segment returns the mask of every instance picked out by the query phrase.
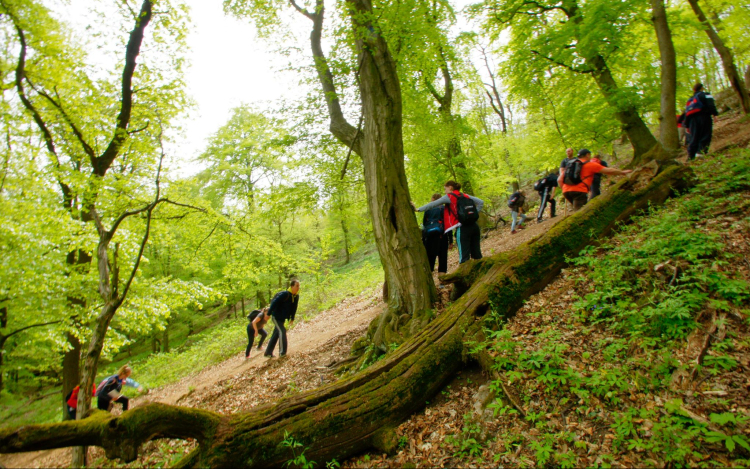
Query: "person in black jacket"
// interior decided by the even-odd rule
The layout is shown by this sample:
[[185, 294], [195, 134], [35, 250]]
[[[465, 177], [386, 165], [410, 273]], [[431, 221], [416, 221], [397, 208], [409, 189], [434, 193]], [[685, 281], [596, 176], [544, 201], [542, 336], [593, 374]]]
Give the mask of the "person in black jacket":
[[698, 155], [703, 155], [707, 153], [712, 139], [713, 116], [719, 115], [713, 98], [710, 94], [703, 91], [703, 85], [697, 82], [693, 89], [695, 95], [687, 101], [685, 124], [689, 130], [690, 138], [690, 142], [688, 146], [688, 159], [692, 160]]
[[538, 223], [542, 222], [544, 210], [549, 202], [550, 207], [550, 218], [554, 218], [556, 215], [556, 201], [554, 197], [556, 189], [558, 186], [558, 174], [552, 173], [546, 177], [539, 180], [534, 187], [537, 191], [540, 197], [540, 207], [537, 216], [537, 221]]
[[279, 356], [284, 357], [287, 352], [287, 342], [286, 329], [284, 325], [285, 320], [289, 320], [289, 327], [293, 326], [299, 298], [298, 294], [300, 289], [300, 284], [298, 280], [294, 279], [290, 283], [289, 289], [277, 293], [273, 298], [269, 307], [269, 314], [274, 324], [275, 328], [270, 338], [264, 354], [265, 357], [273, 357], [273, 351], [276, 345], [279, 341]]
[[[438, 260], [438, 273], [447, 273], [447, 267], [448, 251], [452, 241], [452, 232], [445, 233], [445, 223], [444, 218], [445, 206], [440, 206], [428, 210], [424, 212], [423, 220], [422, 239], [426, 249], [428, 258], [430, 265], [430, 272], [434, 271], [436, 259]], [[432, 195], [432, 201], [438, 200], [441, 196], [438, 192]]]

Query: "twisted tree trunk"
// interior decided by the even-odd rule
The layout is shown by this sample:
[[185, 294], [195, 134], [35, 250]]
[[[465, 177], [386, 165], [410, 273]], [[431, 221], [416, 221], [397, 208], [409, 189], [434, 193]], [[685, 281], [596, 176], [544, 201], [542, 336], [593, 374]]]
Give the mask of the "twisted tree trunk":
[[690, 169], [680, 165], [668, 166], [656, 177], [656, 163], [620, 182], [607, 194], [596, 199], [584, 209], [562, 221], [543, 234], [512, 251], [462, 265], [456, 273], [446, 276], [444, 280], [461, 284], [469, 289], [457, 302], [387, 357], [359, 373], [320, 388], [288, 397], [276, 403], [229, 416], [201, 410], [157, 404], [150, 404], [127, 411], [117, 418], [98, 410], [82, 421], [27, 426], [0, 431], [0, 453], [30, 451], [78, 445], [98, 445], [105, 449], [108, 457], [131, 461], [136, 458], [139, 446], [149, 440], [160, 438], [195, 438], [200, 446], [179, 464], [185, 467], [279, 467], [291, 458], [289, 451], [279, 445], [287, 431], [306, 448], [306, 456], [320, 464], [333, 458], [340, 460], [374, 446], [389, 453], [397, 446], [393, 427], [426, 404], [463, 365], [465, 340], [481, 328], [477, 318], [486, 312], [491, 298], [495, 313], [508, 317], [514, 314], [525, 299], [545, 287], [564, 266], [565, 258], [605, 235], [636, 212], [663, 201], [675, 191], [687, 188], [692, 179]]

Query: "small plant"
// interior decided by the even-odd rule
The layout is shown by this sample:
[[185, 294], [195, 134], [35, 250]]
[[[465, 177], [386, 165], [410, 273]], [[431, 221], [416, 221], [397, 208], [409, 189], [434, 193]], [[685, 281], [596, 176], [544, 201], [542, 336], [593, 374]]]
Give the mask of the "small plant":
[[297, 450], [303, 446], [302, 444], [295, 439], [285, 430], [284, 435], [284, 440], [278, 444], [282, 447], [289, 448], [292, 454], [292, 459], [288, 460], [285, 464], [286, 467], [294, 467], [302, 469], [313, 469], [316, 464], [314, 461], [308, 461], [305, 455], [306, 447], [297, 455]]

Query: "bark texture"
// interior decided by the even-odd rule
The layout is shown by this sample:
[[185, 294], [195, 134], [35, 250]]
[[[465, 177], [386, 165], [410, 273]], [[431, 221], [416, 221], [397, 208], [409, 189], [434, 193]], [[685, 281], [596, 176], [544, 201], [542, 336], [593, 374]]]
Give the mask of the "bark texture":
[[293, 6], [312, 21], [311, 47], [329, 112], [331, 133], [360, 156], [363, 162], [366, 193], [376, 242], [388, 285], [388, 309], [380, 318], [372, 341], [383, 348], [389, 333], [398, 329], [400, 316], [418, 314], [430, 309], [437, 296], [436, 289], [430, 273], [425, 249], [421, 240], [421, 234], [411, 206], [405, 171], [402, 132], [402, 96], [396, 66], [385, 39], [379, 34], [377, 26], [372, 23], [372, 6], [369, 0], [353, 0], [349, 12], [356, 39], [356, 47], [359, 59], [358, 81], [361, 99], [364, 128], [360, 131], [345, 120], [334, 84], [334, 79], [321, 45], [324, 14], [324, 0], [317, 0], [315, 10], [307, 11], [292, 1]]
[[157, 438], [196, 438], [201, 446], [180, 463], [186, 467], [279, 467], [291, 458], [289, 450], [278, 446], [286, 431], [306, 447], [306, 456], [322, 465], [333, 458], [340, 460], [374, 446], [384, 451], [393, 449], [392, 428], [425, 405], [464, 364], [464, 341], [481, 331], [481, 317], [487, 310], [491, 300], [495, 312], [506, 317], [513, 316], [524, 300], [547, 285], [563, 267], [566, 255], [573, 255], [611, 230], [636, 212], [663, 201], [675, 191], [686, 188], [692, 180], [690, 168], [679, 165], [667, 166], [657, 175], [657, 164], [653, 164], [620, 182], [607, 194], [592, 201], [586, 208], [560, 222], [547, 232], [512, 251], [462, 265], [458, 272], [445, 277], [446, 281], [462, 282], [469, 290], [443, 313], [387, 357], [359, 373], [317, 389], [291, 396], [273, 404], [229, 416], [193, 409], [156, 404], [139, 407], [115, 417], [96, 411], [87, 420], [28, 426], [0, 431], [0, 452], [30, 451], [86, 444], [104, 446], [108, 456], [133, 461], [142, 442]]
[[664, 0], [651, 0], [652, 10], [652, 17], [659, 47], [661, 63], [661, 85], [660, 122], [660, 140], [662, 145], [667, 152], [676, 153], [679, 149], [679, 138], [676, 120], [676, 93], [677, 77], [676, 54], [664, 4]]
[[743, 111], [746, 115], [750, 113], [750, 96], [748, 95], [747, 84], [742, 79], [735, 63], [733, 53], [726, 45], [712, 25], [711, 25], [697, 0], [687, 0], [699, 20], [702, 24], [704, 29], [721, 59], [724, 70], [732, 86], [735, 90], [738, 96]]

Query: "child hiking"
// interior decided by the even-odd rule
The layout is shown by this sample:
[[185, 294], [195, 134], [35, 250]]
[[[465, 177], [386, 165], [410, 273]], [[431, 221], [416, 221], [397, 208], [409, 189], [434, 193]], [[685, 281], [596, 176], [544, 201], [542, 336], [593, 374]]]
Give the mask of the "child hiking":
[[[422, 237], [423, 243], [426, 249], [431, 273], [435, 268], [435, 262], [438, 261], [438, 273], [447, 273], [448, 250], [452, 244], [452, 232], [445, 232], [445, 216], [446, 206], [432, 208], [424, 212], [423, 220]], [[432, 201], [438, 200], [441, 196], [438, 192], [432, 195]]]
[[272, 300], [269, 307], [269, 315], [275, 327], [273, 332], [270, 338], [264, 354], [265, 357], [272, 358], [274, 349], [279, 341], [279, 357], [286, 357], [287, 349], [287, 337], [284, 322], [289, 319], [289, 327], [293, 326], [299, 299], [300, 282], [297, 279], [291, 280], [289, 289], [277, 293]]
[[109, 377], [103, 380], [96, 389], [97, 403], [98, 409], [102, 410], [109, 411], [111, 404], [116, 402], [122, 404], [123, 411], [127, 411], [129, 406], [129, 399], [121, 393], [123, 385], [133, 387], [142, 393], [143, 387], [129, 376], [132, 374], [132, 367], [125, 365], [118, 370], [117, 374]]
[[[516, 228], [520, 228], [522, 224], [526, 221], [527, 217], [524, 212], [524, 207], [526, 200], [525, 191], [520, 190], [511, 194], [511, 195], [508, 201], [508, 206], [511, 210], [512, 223], [511, 226], [511, 234], [516, 234], [517, 232]], [[520, 213], [521, 220], [517, 221]]]
[[259, 351], [267, 336], [267, 332], [263, 329], [270, 317], [268, 314], [269, 308], [267, 307], [261, 310], [257, 309], [252, 311], [248, 316], [249, 323], [247, 327], [248, 343], [245, 353], [245, 359], [249, 358], [252, 349], [255, 336], [261, 336], [257, 348]]
[[443, 205], [447, 207], [444, 212], [445, 234], [456, 229], [456, 242], [459, 252], [460, 264], [472, 259], [482, 259], [480, 243], [481, 233], [477, 221], [485, 202], [480, 199], [460, 192], [461, 184], [451, 179], [444, 184], [445, 195], [419, 208], [414, 209], [418, 212], [423, 212]]

